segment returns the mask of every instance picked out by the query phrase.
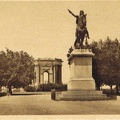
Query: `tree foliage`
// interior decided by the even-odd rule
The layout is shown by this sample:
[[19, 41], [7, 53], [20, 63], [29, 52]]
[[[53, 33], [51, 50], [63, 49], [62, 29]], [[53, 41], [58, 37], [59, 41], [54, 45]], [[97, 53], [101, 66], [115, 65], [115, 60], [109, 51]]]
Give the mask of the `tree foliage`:
[[95, 57], [93, 59], [93, 78], [95, 79], [97, 88], [99, 88], [101, 85], [103, 83], [112, 87], [112, 85], [114, 85], [118, 86], [120, 82], [120, 43], [117, 39], [113, 40], [112, 41], [109, 37], [104, 41], [100, 40], [99, 42], [95, 42], [95, 41], [91, 43], [92, 50], [95, 55]]
[[33, 57], [29, 55], [25, 52], [22, 51], [18, 52], [13, 52], [12, 50], [6, 49], [6, 51], [1, 51], [0, 58], [0, 84], [6, 86], [23, 87], [27, 85], [31, 84], [31, 83], [34, 78], [34, 61]]

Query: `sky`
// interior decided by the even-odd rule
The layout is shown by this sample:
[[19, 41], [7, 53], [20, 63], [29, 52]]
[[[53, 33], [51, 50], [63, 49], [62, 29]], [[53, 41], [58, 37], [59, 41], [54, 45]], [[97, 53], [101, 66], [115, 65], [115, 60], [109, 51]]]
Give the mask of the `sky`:
[[90, 43], [95, 40], [96, 41], [100, 40], [100, 39], [104, 40], [109, 36], [113, 41], [116, 37], [119, 41], [120, 39], [120, 1], [9, 1], [3, 2], [5, 1], [0, 1], [0, 51], [5, 49], [6, 48], [7, 48], [14, 51], [20, 51], [22, 50], [33, 56], [36, 59], [46, 57], [55, 58], [59, 58], [63, 60], [62, 67], [62, 79], [63, 83], [67, 83], [69, 80], [69, 67], [66, 56], [69, 48], [74, 44], [75, 39], [76, 19], [69, 13], [67, 9], [69, 9], [76, 15], [78, 15], [80, 10], [83, 10], [87, 15], [87, 28], [89, 32], [91, 38], [87, 41]]

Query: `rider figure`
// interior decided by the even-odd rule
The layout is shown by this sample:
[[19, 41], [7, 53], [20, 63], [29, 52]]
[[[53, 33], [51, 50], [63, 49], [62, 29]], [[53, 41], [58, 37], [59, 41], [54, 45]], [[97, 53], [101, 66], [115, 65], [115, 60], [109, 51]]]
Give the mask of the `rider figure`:
[[69, 13], [71, 13], [76, 19], [76, 37], [79, 37], [79, 32], [86, 31], [87, 37], [89, 40], [89, 35], [86, 25], [86, 14], [83, 13], [85, 12], [81, 10], [79, 16], [78, 15], [74, 15], [68, 8]]

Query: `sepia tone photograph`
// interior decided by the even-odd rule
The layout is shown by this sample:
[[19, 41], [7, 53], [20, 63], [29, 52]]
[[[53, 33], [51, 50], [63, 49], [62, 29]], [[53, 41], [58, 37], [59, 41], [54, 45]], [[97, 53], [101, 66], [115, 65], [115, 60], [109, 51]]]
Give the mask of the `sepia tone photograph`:
[[0, 119], [4, 119], [37, 120], [41, 119], [58, 120], [99, 120], [120, 119], [120, 42], [120, 1], [95, 1], [91, 0], [87, 1], [71, 1], [73, 0], [65, 1], [43, 1], [0, 1]]

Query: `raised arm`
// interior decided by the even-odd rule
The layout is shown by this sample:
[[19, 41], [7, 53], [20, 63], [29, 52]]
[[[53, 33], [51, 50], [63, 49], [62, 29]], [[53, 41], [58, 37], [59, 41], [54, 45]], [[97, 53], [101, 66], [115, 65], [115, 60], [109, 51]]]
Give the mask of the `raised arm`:
[[69, 13], [73, 15], [74, 17], [78, 17], [75, 15], [68, 9]]

